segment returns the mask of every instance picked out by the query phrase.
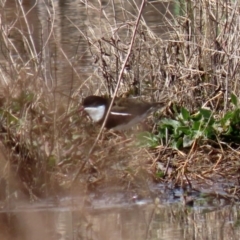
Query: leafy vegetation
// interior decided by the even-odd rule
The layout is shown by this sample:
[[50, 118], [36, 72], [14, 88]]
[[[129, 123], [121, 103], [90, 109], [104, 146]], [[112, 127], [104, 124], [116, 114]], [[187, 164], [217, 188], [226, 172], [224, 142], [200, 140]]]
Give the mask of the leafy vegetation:
[[189, 111], [185, 108], [181, 106], [180, 112], [177, 111], [175, 106], [175, 119], [165, 118], [159, 121], [157, 126], [157, 130], [154, 134], [148, 133], [142, 134], [141, 139], [141, 143], [146, 145], [150, 147], [155, 147], [160, 144], [165, 143], [170, 146], [179, 149], [187, 147], [191, 147], [194, 142], [195, 142], [200, 144], [202, 140], [219, 140], [217, 139], [225, 140], [228, 142], [234, 141], [235, 142], [240, 143], [240, 107], [238, 99], [236, 95], [232, 94], [231, 97], [231, 101], [234, 107], [233, 109], [226, 112], [219, 120], [214, 116], [215, 112], [211, 110], [206, 108], [202, 108], [196, 113], [191, 115]]

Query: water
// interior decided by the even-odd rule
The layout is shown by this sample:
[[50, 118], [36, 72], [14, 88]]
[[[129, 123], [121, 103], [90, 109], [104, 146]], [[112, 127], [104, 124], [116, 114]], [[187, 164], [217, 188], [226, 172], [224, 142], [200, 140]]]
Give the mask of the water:
[[[165, 240], [178, 239], [239, 239], [240, 235], [239, 222], [239, 206], [227, 206], [221, 209], [201, 208], [194, 209], [185, 207], [180, 204], [170, 204], [158, 205], [146, 203], [146, 204], [131, 204], [105, 208], [91, 207], [84, 207], [77, 204], [77, 199], [64, 199], [58, 206], [53, 206], [53, 204], [48, 202], [42, 203], [42, 207], [36, 204], [23, 206], [10, 212], [1, 212], [0, 216], [1, 222], [1, 239], [44, 239], [48, 240], [63, 239], [106, 239], [127, 240], [136, 239], [140, 240], [145, 239], [163, 239]], [[63, 201], [67, 206], [63, 207]]]

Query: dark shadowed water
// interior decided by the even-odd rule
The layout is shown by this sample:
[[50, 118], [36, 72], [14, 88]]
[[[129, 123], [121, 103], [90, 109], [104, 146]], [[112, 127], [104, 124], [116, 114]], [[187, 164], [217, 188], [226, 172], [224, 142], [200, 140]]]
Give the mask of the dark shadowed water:
[[[220, 200], [213, 206], [204, 199], [203, 204], [199, 203], [195, 206], [185, 206], [180, 199], [173, 201], [170, 196], [165, 199], [151, 199], [139, 201], [132, 201], [123, 197], [120, 194], [114, 197], [122, 200], [113, 201], [106, 196], [98, 201], [91, 201], [90, 206], [81, 198], [66, 198], [47, 201], [37, 201], [33, 203], [26, 201], [17, 202], [12, 205], [4, 202], [0, 207], [0, 218], [1, 224], [0, 239], [38, 240], [36, 239], [87, 239], [114, 240], [169, 239], [240, 239], [239, 218], [238, 213], [240, 213], [238, 205], [222, 204]], [[119, 27], [119, 23], [126, 19], [126, 11], [128, 11], [128, 21], [132, 20], [129, 16], [136, 16], [136, 9], [142, 1], [136, 1], [137, 5], [132, 1], [103, 1], [99, 12], [99, 1], [62, 0], [56, 1], [43, 1], [24, 0], [23, 9], [27, 14], [29, 29], [23, 24], [24, 19], [20, 18], [16, 21], [19, 9], [16, 5], [16, 1], [7, 1], [3, 12], [7, 20], [16, 29], [20, 28], [23, 32], [28, 34], [37, 53], [42, 52], [44, 73], [42, 77], [47, 83], [50, 89], [55, 89], [68, 95], [80, 86], [84, 89], [84, 83], [97, 69], [92, 55], [88, 48], [85, 35], [90, 32], [102, 38], [103, 26], [99, 20], [101, 15], [106, 16], [113, 22], [113, 29]], [[166, 2], [151, 1], [144, 10], [144, 18], [148, 26], [157, 34], [163, 37], [167, 34], [167, 30], [164, 26], [164, 18], [171, 16], [165, 12], [173, 7]], [[22, 60], [27, 55], [20, 33], [16, 31], [10, 36], [19, 53], [12, 57]], [[0, 52], [0, 60], [2, 64], [5, 60], [5, 55]], [[91, 2], [87, 9], [84, 2]], [[90, 23], [96, 27], [90, 30]], [[19, 198], [12, 193], [11, 198]], [[114, 2], [115, 15], [112, 14]]]

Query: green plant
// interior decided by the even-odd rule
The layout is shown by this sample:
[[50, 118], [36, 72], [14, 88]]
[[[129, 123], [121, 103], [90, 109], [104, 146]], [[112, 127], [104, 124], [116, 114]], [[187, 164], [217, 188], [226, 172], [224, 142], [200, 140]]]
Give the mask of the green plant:
[[168, 119], [164, 119], [160, 121], [158, 129], [158, 136], [164, 140], [169, 140], [170, 145], [175, 148], [190, 147], [195, 140], [208, 139], [210, 138], [213, 139], [215, 138], [215, 121], [213, 117], [211, 110], [202, 108], [195, 115], [190, 115], [189, 111], [186, 108], [182, 107], [180, 111], [176, 117], [176, 120]]
[[240, 106], [238, 98], [233, 94], [231, 94], [231, 102], [233, 103], [234, 107], [234, 109], [230, 111], [227, 112], [218, 122], [218, 131], [222, 139], [227, 142], [231, 142], [240, 143]]
[[182, 107], [178, 113], [175, 107], [175, 119], [171, 119], [165, 118], [161, 120], [158, 124], [157, 132], [155, 134], [147, 133], [142, 134], [141, 138], [141, 142], [143, 145], [143, 137], [145, 140], [145, 146], [151, 147], [155, 147], [159, 145], [159, 143], [165, 143], [175, 148], [179, 148], [190, 147], [194, 141], [201, 142], [201, 140], [209, 140], [207, 139], [215, 140], [217, 137], [228, 141], [232, 141], [240, 143], [240, 108], [238, 98], [233, 93], [231, 96], [231, 101], [234, 105], [234, 109], [228, 112], [222, 117], [217, 120], [214, 117], [214, 112], [209, 109], [205, 108], [201, 108], [196, 114], [191, 115], [189, 111], [186, 108]]

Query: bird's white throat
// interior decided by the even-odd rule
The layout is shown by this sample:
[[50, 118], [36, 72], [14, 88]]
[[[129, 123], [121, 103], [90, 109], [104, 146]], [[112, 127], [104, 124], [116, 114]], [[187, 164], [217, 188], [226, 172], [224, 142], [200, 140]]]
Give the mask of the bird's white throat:
[[98, 122], [98, 121], [102, 120], [103, 117], [105, 113], [105, 108], [107, 108], [103, 105], [99, 105], [101, 106], [93, 107], [85, 107], [84, 109], [89, 115], [94, 122]]

